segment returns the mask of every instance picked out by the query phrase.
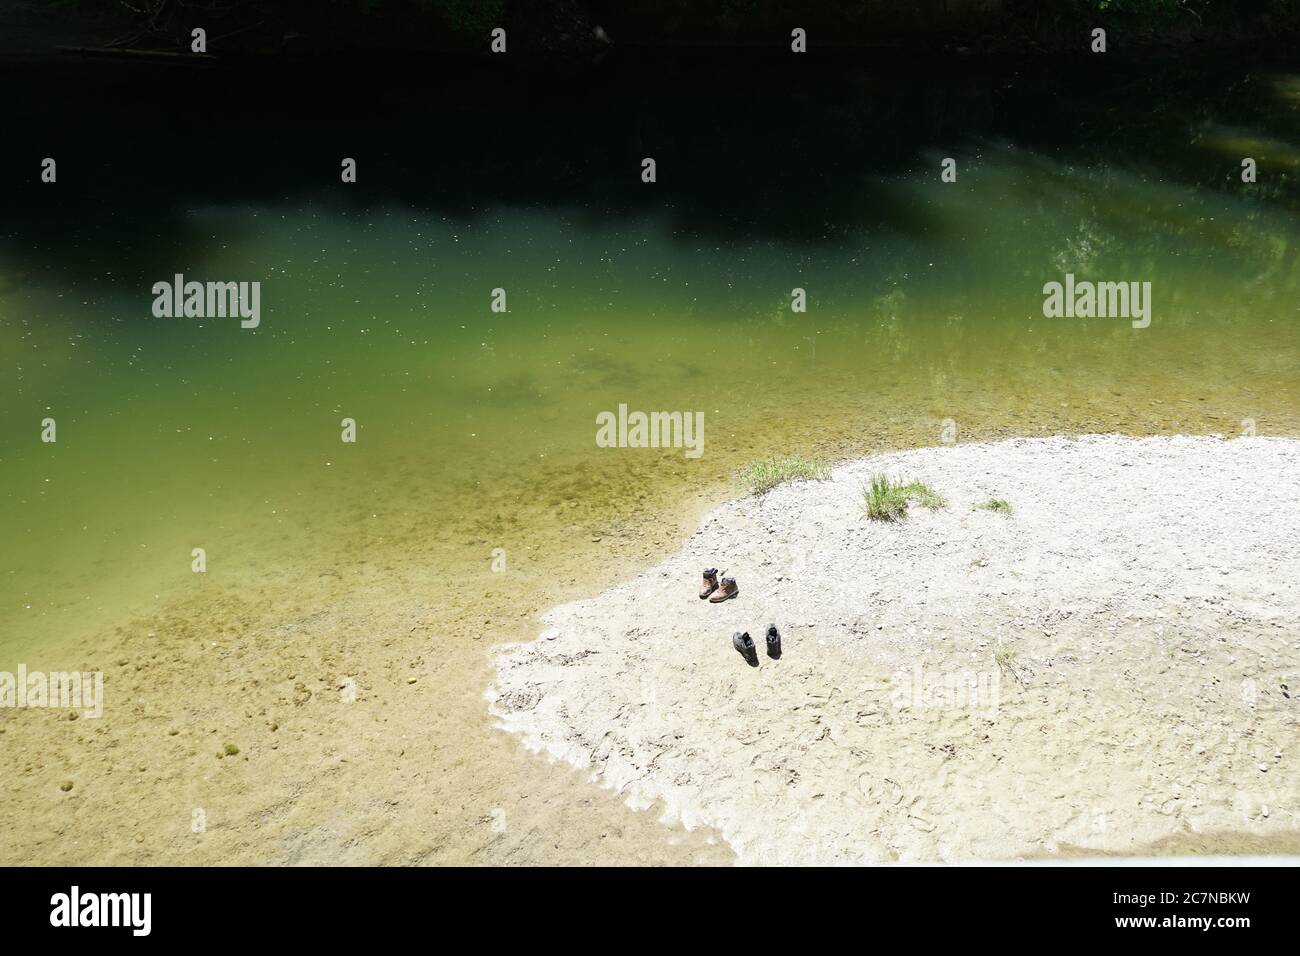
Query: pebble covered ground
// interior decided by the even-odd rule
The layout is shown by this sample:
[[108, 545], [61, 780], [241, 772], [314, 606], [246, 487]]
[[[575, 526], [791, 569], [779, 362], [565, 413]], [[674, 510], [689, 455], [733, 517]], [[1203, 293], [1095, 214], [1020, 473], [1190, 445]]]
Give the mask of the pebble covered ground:
[[[653, 807], [666, 821], [718, 830], [743, 864], [955, 860], [1086, 854], [1296, 852], [1300, 845], [1300, 700], [1300, 440], [1265, 438], [1085, 436], [966, 444], [882, 455], [837, 467], [829, 480], [799, 482], [728, 502], [709, 514], [681, 551], [626, 583], [547, 613], [539, 640], [501, 648], [489, 706], [501, 725], [529, 745], [586, 771], [639, 808]], [[948, 500], [939, 510], [913, 506], [901, 523], [870, 521], [861, 492], [876, 473], [925, 482]], [[751, 668], [731, 646], [732, 631], [748, 630], [758, 641], [770, 621], [783, 632], [783, 655]], [[716, 606], [696, 598], [701, 568], [723, 567], [740, 582], [740, 597]], [[978, 507], [994, 497], [1010, 503], [1010, 514]]]

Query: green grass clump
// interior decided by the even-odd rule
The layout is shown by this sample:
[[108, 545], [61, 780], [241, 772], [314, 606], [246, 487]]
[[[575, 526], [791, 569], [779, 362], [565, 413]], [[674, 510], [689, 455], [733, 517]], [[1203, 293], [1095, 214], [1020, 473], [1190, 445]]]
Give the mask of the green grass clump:
[[819, 459], [811, 459], [798, 456], [782, 456], [749, 463], [737, 470], [737, 477], [751, 494], [762, 494], [786, 482], [797, 480], [823, 480], [829, 477], [830, 465]]
[[863, 489], [864, 500], [868, 516], [871, 520], [900, 521], [906, 516], [909, 505], [915, 503], [928, 509], [943, 508], [947, 503], [946, 499], [923, 482], [913, 480], [906, 483], [893, 482], [888, 476], [881, 474], [872, 477], [870, 487]]
[[979, 509], [987, 510], [1010, 515], [1013, 511], [1012, 505], [1007, 500], [996, 498], [991, 498], [981, 504], [976, 506]]
[[913, 481], [902, 487], [904, 493], [922, 507], [932, 510], [946, 507], [948, 503], [947, 499], [927, 485], [919, 481]]
[[884, 475], [872, 476], [870, 487], [863, 491], [868, 517], [873, 520], [898, 521], [905, 517], [908, 505], [907, 496], [903, 494], [900, 486], [895, 485]]

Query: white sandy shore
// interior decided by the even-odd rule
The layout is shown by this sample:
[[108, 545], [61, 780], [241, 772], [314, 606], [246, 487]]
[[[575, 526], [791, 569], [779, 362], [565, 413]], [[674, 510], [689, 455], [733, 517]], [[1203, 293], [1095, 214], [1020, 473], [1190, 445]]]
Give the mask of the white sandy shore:
[[[1092, 436], [962, 445], [886, 455], [841, 466], [827, 482], [802, 482], [727, 503], [710, 514], [680, 552], [626, 584], [546, 614], [540, 640], [500, 648], [490, 710], [528, 745], [586, 769], [639, 808], [661, 803], [666, 820], [718, 828], [744, 864], [997, 859], [1070, 853], [1142, 853], [1190, 834], [1200, 853], [1233, 845], [1221, 835], [1264, 836], [1295, 853], [1300, 809], [1300, 440]], [[924, 480], [950, 500], [942, 511], [913, 510], [905, 523], [891, 525], [866, 520], [860, 491], [874, 472]], [[759, 641], [769, 620], [784, 633], [784, 656], [752, 670], [731, 647], [731, 632], [745, 628]], [[714, 564], [739, 578], [741, 597], [717, 606], [696, 599], [700, 570]], [[974, 508], [992, 495], [1012, 502], [1012, 516]], [[981, 695], [953, 689], [969, 679]]]

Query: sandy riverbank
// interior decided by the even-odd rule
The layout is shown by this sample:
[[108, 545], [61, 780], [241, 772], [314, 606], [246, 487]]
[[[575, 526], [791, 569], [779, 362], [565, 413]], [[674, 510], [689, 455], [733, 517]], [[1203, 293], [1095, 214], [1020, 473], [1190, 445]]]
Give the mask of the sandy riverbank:
[[[500, 649], [490, 708], [526, 744], [586, 770], [638, 807], [655, 806], [668, 820], [716, 828], [745, 863], [987, 859], [1081, 853], [1195, 852], [1296, 852], [1300, 830], [1300, 763], [1295, 752], [1300, 700], [1300, 441], [1285, 439], [1092, 437], [1002, 441], [888, 454], [838, 467], [829, 481], [796, 483], [713, 510], [680, 552], [626, 583], [545, 614], [541, 639]], [[901, 525], [867, 521], [860, 489], [879, 471], [927, 482], [950, 500], [941, 511], [914, 509]], [[733, 629], [759, 634], [770, 620], [784, 631], [784, 656], [750, 669], [730, 646]], [[723, 566], [741, 581], [740, 599], [714, 606], [695, 598], [700, 567]], [[1010, 516], [974, 507], [992, 496], [1012, 502]]]

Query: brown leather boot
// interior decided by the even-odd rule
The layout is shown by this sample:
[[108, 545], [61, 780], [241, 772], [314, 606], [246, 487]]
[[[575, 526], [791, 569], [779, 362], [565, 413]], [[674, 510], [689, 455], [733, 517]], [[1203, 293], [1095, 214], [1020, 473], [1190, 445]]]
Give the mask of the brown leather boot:
[[739, 593], [737, 583], [733, 577], [723, 577], [720, 584], [715, 592], [709, 598], [710, 603], [718, 603], [736, 597]]
[[699, 594], [700, 599], [708, 598], [719, 586], [718, 576], [718, 572], [716, 568], [708, 568], [703, 571], [702, 585]]

